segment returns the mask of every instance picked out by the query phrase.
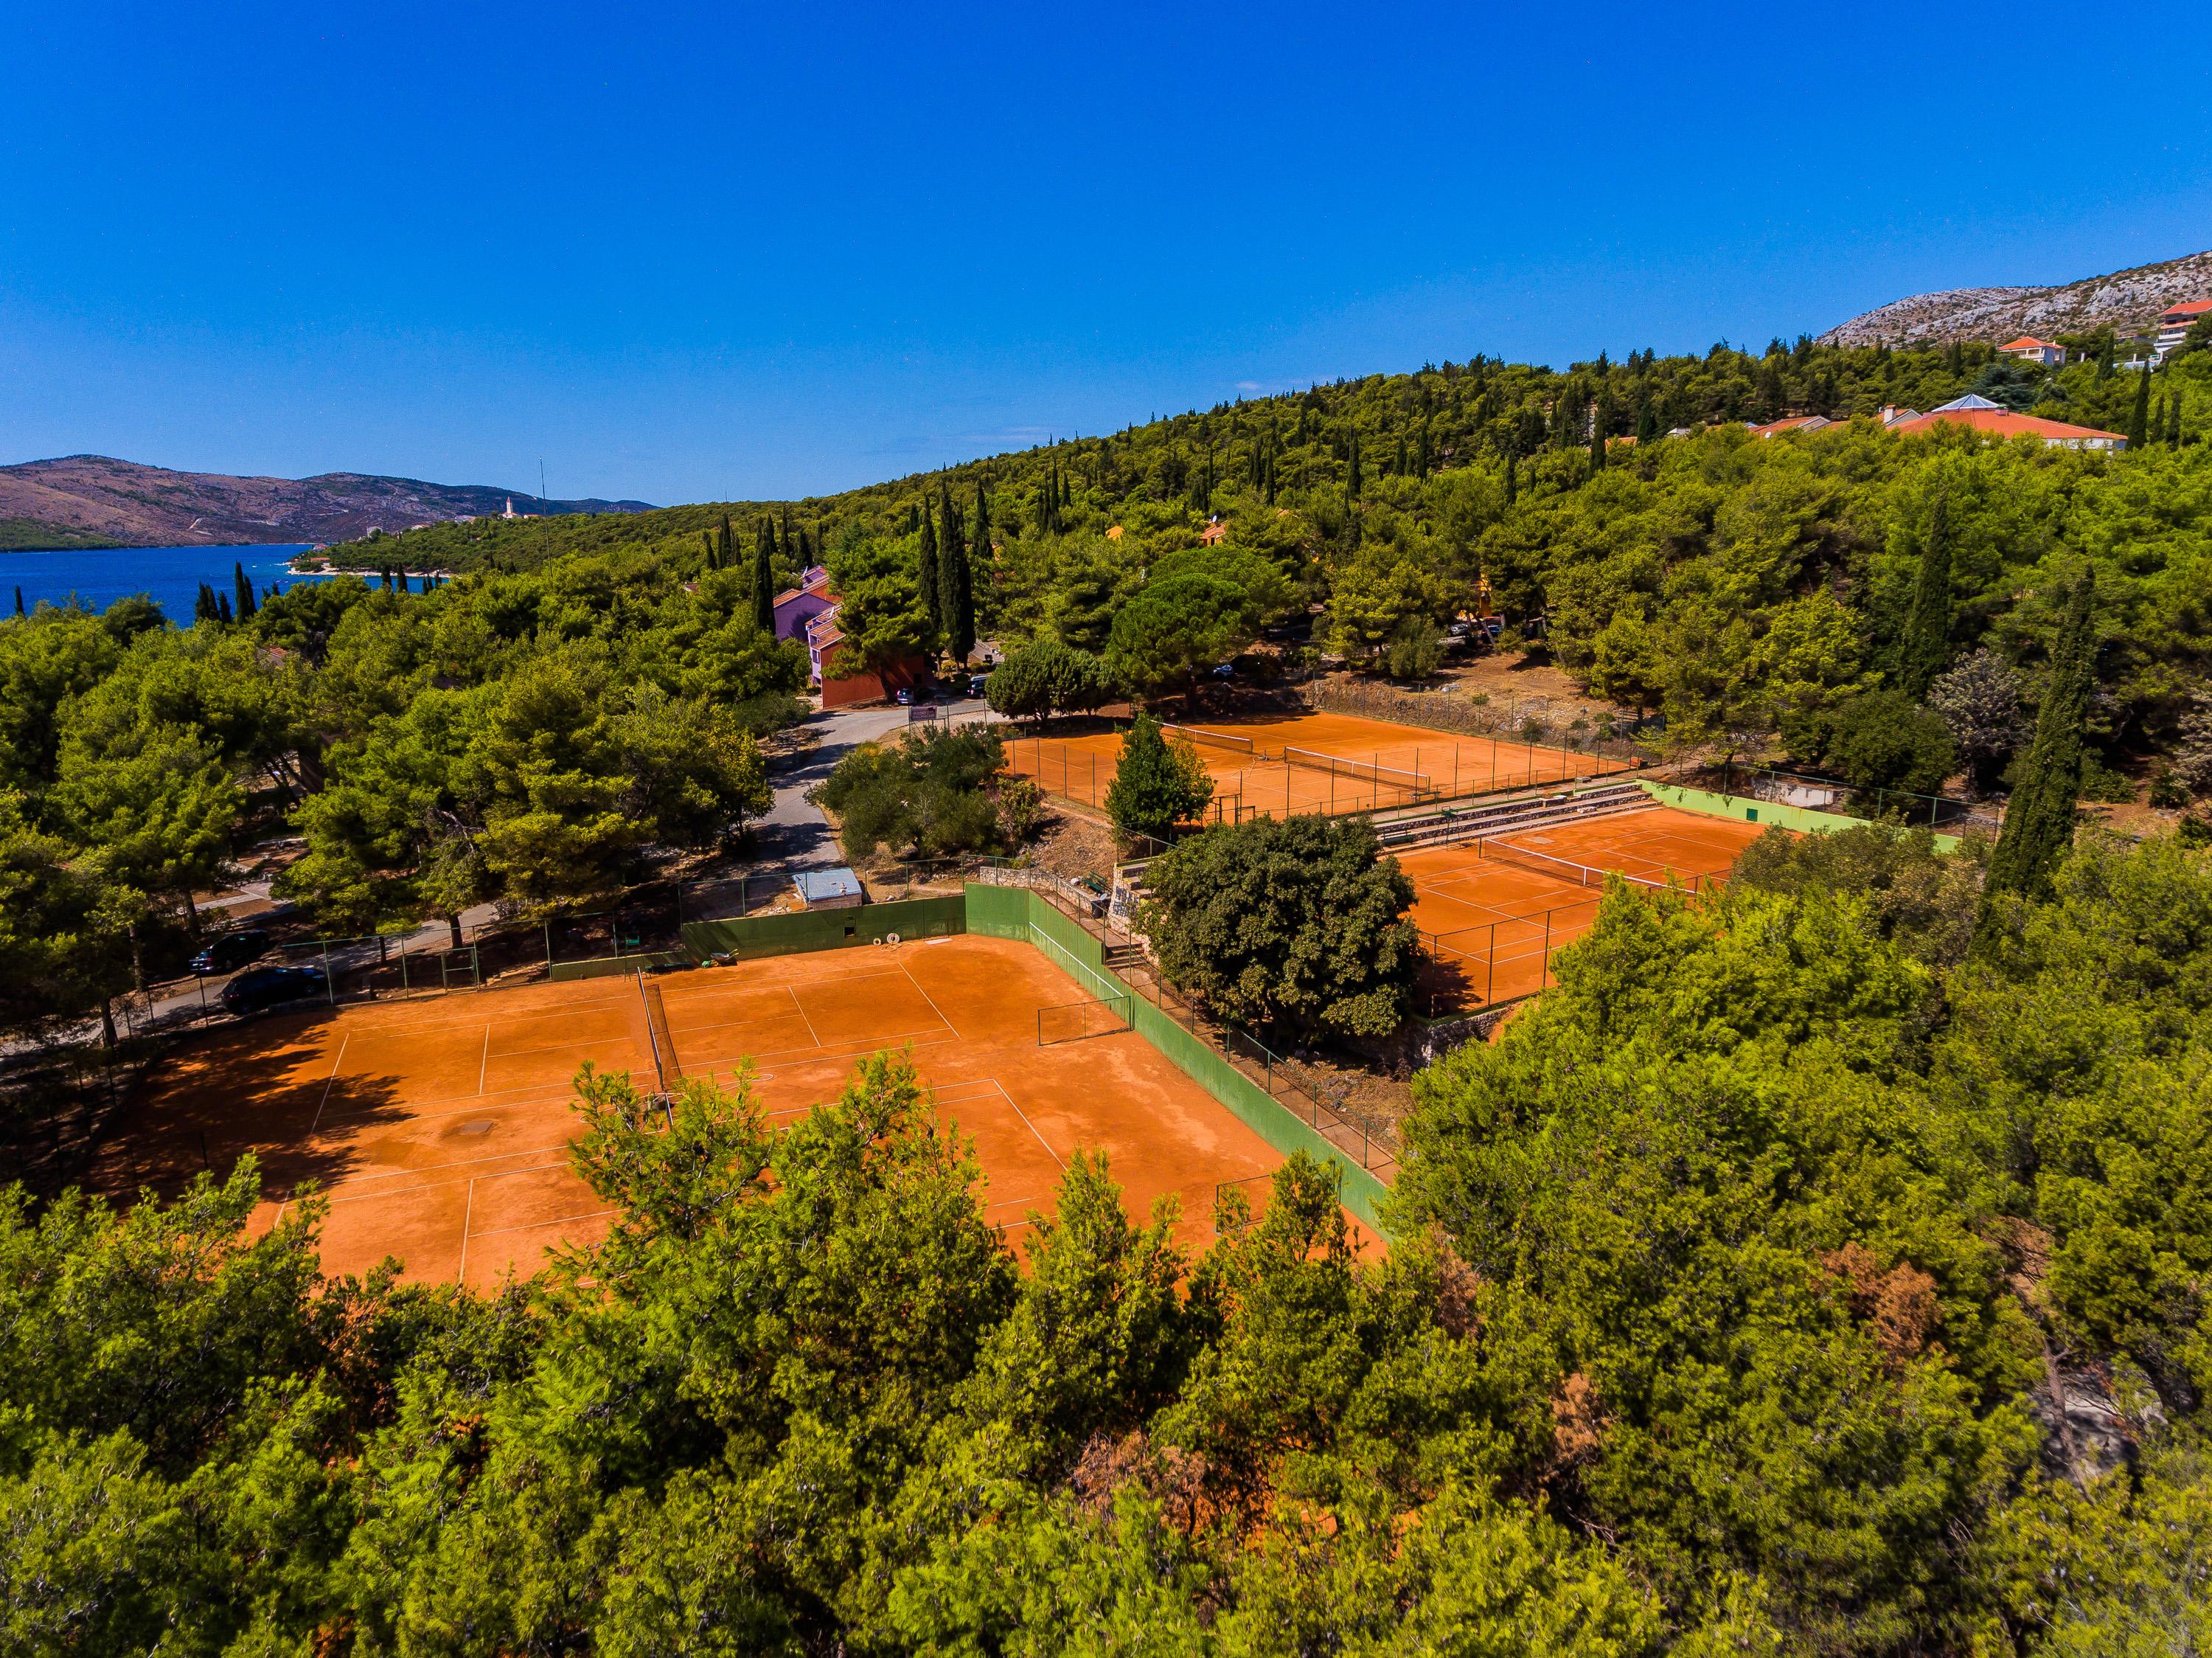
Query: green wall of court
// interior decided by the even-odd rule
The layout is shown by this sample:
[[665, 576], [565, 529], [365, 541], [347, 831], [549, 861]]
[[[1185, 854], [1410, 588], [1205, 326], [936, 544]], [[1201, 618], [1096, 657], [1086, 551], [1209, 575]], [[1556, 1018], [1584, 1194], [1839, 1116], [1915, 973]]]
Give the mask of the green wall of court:
[[[1695, 813], [1736, 820], [1759, 825], [1778, 825], [1800, 832], [1832, 833], [1869, 822], [1864, 819], [1774, 802], [1723, 795], [1638, 778], [1639, 787], [1661, 803]], [[1959, 837], [1937, 833], [1932, 838], [1938, 850], [1955, 851], [1960, 844]]]
[[684, 963], [690, 959], [684, 951], [665, 951], [636, 954], [549, 964], [548, 977], [553, 982], [565, 982], [631, 973]]
[[902, 900], [851, 908], [778, 913], [729, 920], [684, 923], [680, 931], [684, 946], [695, 960], [725, 954], [744, 959], [872, 945], [895, 932], [903, 940], [939, 936], [966, 931], [964, 897], [957, 895]]
[[1379, 1235], [1389, 1237], [1379, 1214], [1389, 1188], [1235, 1066], [1229, 1059], [1103, 966], [1103, 942], [1046, 900], [1029, 889], [970, 885], [967, 887], [969, 931], [1030, 941], [1065, 970], [1070, 957], [1082, 970], [1071, 975], [1087, 987], [1125, 998], [1135, 1031], [1274, 1149], [1286, 1157], [1301, 1149], [1341, 1171], [1345, 1206]]

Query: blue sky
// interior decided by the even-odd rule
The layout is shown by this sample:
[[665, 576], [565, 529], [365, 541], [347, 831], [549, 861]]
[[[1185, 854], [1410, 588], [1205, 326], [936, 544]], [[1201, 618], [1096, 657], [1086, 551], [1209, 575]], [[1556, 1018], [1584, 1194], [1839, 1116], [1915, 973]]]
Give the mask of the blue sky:
[[190, 469], [290, 474], [350, 469], [534, 490], [542, 457], [552, 493], [678, 501], [817, 493], [1257, 391], [1485, 353], [1547, 363], [1813, 331], [1900, 294], [1947, 286], [2060, 280], [2212, 247], [2212, 85], [2201, 50], [2172, 47], [2178, 12], [2072, 6], [1009, 7], [119, 6], [82, 0], [0, 12], [0, 462], [88, 450]]

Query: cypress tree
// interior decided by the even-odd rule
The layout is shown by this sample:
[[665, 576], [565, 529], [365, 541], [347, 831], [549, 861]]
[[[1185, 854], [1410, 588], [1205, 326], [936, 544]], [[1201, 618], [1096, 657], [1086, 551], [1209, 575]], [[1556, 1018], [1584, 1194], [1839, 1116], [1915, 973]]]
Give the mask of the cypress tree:
[[772, 631], [774, 625], [773, 526], [770, 521], [763, 520], [758, 533], [755, 553], [752, 583], [753, 614], [757, 625], [764, 631]]
[[2115, 371], [2116, 338], [2114, 330], [2109, 327], [2102, 331], [2100, 342], [2096, 378], [2100, 383], [2110, 379]]
[[948, 484], [939, 483], [939, 512], [941, 525], [936, 577], [939, 586], [937, 606], [948, 643], [951, 637], [953, 602], [952, 575], [957, 552], [964, 548], [964, 534], [958, 512], [951, 498]]
[[2153, 407], [2148, 424], [2149, 442], [2161, 442], [2165, 441], [2166, 424], [2166, 397], [2162, 393]]
[[1932, 501], [1912, 605], [1904, 633], [1899, 679], [1902, 687], [1917, 700], [1923, 699], [1935, 680], [1948, 664], [1948, 635], [1951, 618], [1952, 554], [1947, 486], [1939, 486]]
[[2169, 447], [2179, 448], [2182, 442], [2182, 399], [2180, 387], [2178, 384], [2170, 388], [2167, 399], [2167, 411], [2164, 439]]
[[702, 570], [710, 572], [718, 568], [714, 535], [711, 531], [702, 529]]
[[23, 594], [21, 585], [17, 584], [14, 589], [15, 605], [15, 613], [19, 617], [27, 615]]
[[2148, 442], [2150, 369], [2147, 363], [2140, 371], [2134, 405], [2127, 433], [2128, 448], [2140, 450]]
[[2071, 847], [2081, 784], [2083, 755], [2083, 724], [2093, 681], [2095, 649], [2093, 617], [2094, 569], [2085, 564], [2072, 585], [2052, 653], [2051, 672], [2021, 783], [2009, 802], [1997, 844], [1992, 852], [1984, 888], [1984, 925], [1994, 911], [1986, 900], [2002, 891], [2039, 900], [2051, 895], [2052, 871]]
[[963, 664], [967, 663], [975, 645], [973, 576], [975, 567], [988, 568], [992, 558], [989, 511], [982, 482], [979, 477], [975, 508], [976, 519], [972, 547], [956, 560], [953, 567], [949, 616], [955, 658]]
[[194, 623], [212, 622], [218, 619], [214, 591], [210, 585], [203, 580], [198, 583], [194, 611]]
[[1655, 411], [1648, 391], [1639, 397], [1635, 434], [1639, 447], [1648, 444], [1657, 437], [1659, 430]]
[[1593, 418], [1589, 444], [1589, 471], [1591, 477], [1603, 470], [1607, 462], [1605, 423], [1602, 418], [1602, 404], [1600, 405], [1599, 418]]
[[735, 555], [734, 535], [729, 515], [726, 511], [720, 517], [717, 552], [717, 567], [724, 569], [732, 568]]
[[236, 613], [240, 620], [250, 619], [255, 613], [257, 608], [252, 583], [243, 569], [242, 561], [234, 561], [234, 580]]
[[927, 619], [930, 635], [933, 640], [944, 637], [945, 624], [939, 576], [939, 552], [934, 513], [922, 516], [917, 583]]
[[216, 598], [220, 621], [226, 625], [234, 622], [234, 616], [228, 594], [216, 593]]
[[1517, 499], [1517, 469], [1516, 457], [1509, 451], [1506, 456], [1504, 482], [1506, 502], [1510, 508]]

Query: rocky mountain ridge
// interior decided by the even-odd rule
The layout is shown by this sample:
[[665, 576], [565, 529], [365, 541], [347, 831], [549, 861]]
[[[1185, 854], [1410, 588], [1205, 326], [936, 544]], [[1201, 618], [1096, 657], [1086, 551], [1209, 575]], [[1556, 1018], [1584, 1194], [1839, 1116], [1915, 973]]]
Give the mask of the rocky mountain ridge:
[[2212, 297], [2212, 250], [2054, 286], [1981, 287], [1932, 292], [1896, 300], [1832, 327], [1817, 338], [1821, 344], [1842, 345], [1946, 344], [1954, 339], [2000, 343], [2025, 333], [2042, 338], [2112, 327], [2123, 338], [2152, 329], [2164, 308], [2184, 301]]
[[510, 500], [518, 513], [544, 515], [649, 511], [649, 503], [636, 501], [547, 500], [491, 486], [447, 485], [402, 478], [337, 472], [297, 479], [179, 472], [101, 456], [77, 455], [0, 466], [0, 546], [166, 546], [333, 542], [502, 512]]

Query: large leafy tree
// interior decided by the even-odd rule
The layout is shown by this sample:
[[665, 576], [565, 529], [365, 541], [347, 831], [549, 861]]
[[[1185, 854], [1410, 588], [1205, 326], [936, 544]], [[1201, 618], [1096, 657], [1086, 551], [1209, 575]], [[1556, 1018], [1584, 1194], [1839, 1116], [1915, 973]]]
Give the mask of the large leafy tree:
[[1256, 625], [1245, 590], [1232, 582], [1202, 575], [1181, 575], [1148, 585], [1122, 607], [1112, 624], [1108, 660], [1116, 678], [1127, 686], [1157, 693], [1190, 689], [1200, 672], [1233, 656], [1255, 637]]
[[1169, 982], [1203, 999], [1209, 1009], [1238, 1022], [1304, 1034], [1386, 1035], [1402, 1021], [1418, 957], [1418, 935], [1407, 915], [1413, 889], [1395, 860], [1382, 856], [1373, 827], [1363, 820], [1301, 816], [1213, 829], [1179, 844], [1151, 863], [1141, 921]]

